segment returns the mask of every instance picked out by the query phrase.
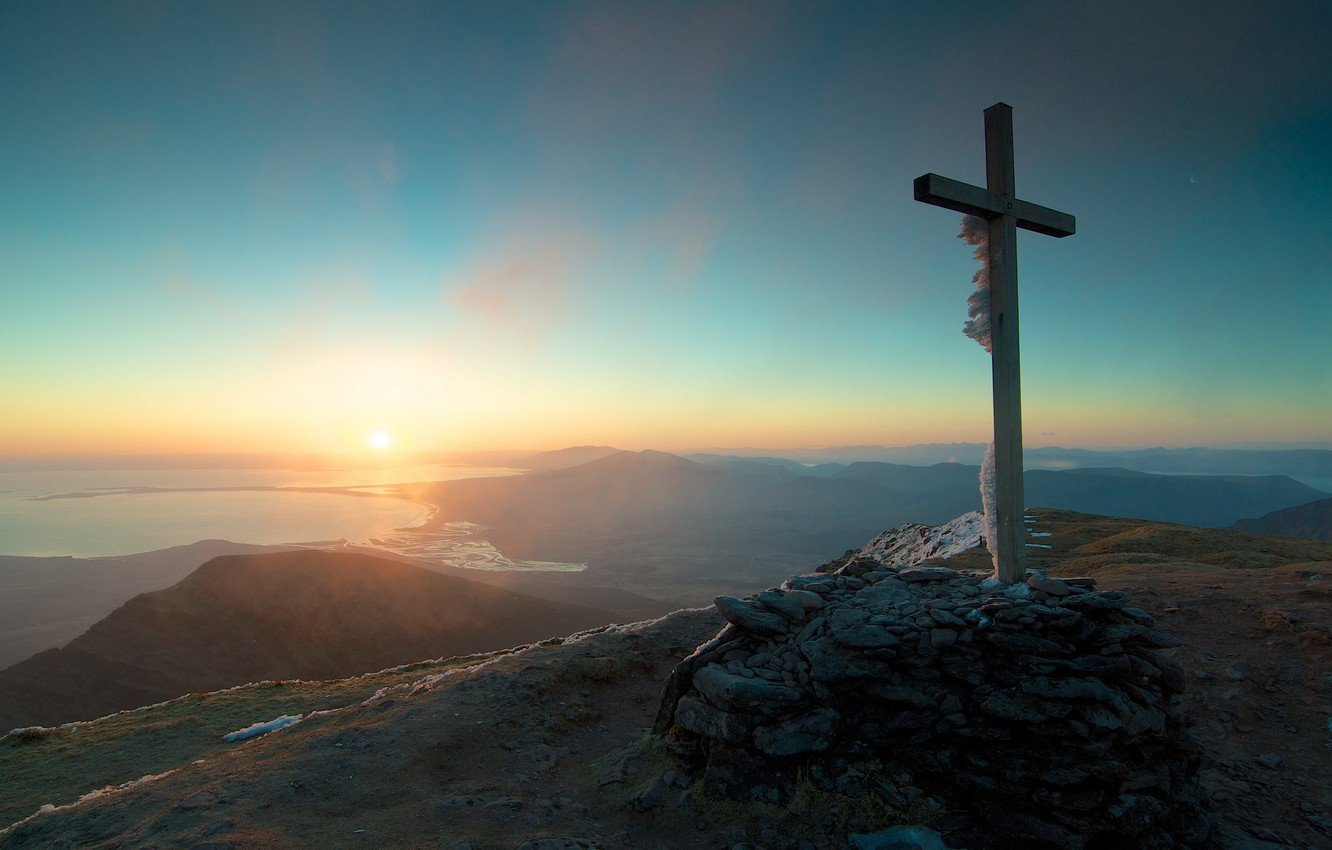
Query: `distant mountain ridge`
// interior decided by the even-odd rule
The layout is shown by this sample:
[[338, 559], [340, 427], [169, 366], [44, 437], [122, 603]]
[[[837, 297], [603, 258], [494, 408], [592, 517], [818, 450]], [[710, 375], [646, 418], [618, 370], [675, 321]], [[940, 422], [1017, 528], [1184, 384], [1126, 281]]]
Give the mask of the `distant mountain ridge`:
[[1250, 532], [1303, 538], [1321, 541], [1332, 542], [1332, 497], [1268, 513], [1258, 518], [1238, 520], [1233, 527], [1238, 530]]
[[[578, 466], [517, 477], [461, 480], [413, 486], [411, 496], [437, 506], [439, 521], [466, 520], [484, 525], [486, 537], [510, 557], [589, 563], [589, 575], [632, 591], [681, 604], [703, 604], [713, 595], [780, 578], [793, 565], [825, 560], [889, 527], [910, 523], [937, 524], [979, 508], [978, 466], [950, 463], [929, 466], [865, 462], [809, 468], [797, 462], [756, 458], [702, 456], [692, 459], [661, 452], [615, 452]], [[1239, 518], [1310, 501], [1326, 494], [1285, 477], [1213, 477], [1156, 475], [1114, 468], [1097, 470], [1027, 471], [1028, 505], [1212, 526], [1229, 526]]]
[[323, 679], [350, 676], [426, 659], [504, 648], [613, 622], [614, 616], [593, 609], [547, 601], [448, 576], [408, 564], [358, 554], [297, 550], [268, 554], [215, 557], [170, 588], [136, 596], [63, 648], [47, 650], [0, 672], [0, 727], [47, 725], [90, 718], [199, 691], [211, 691], [251, 681], [294, 678]]
[[[1117, 467], [1158, 474], [1225, 475], [1287, 475], [1317, 488], [1332, 489], [1332, 449], [1262, 449], [1168, 448], [1161, 447], [1125, 450], [1094, 450], [1053, 446], [1029, 447], [1023, 452], [1026, 469], [1064, 469]], [[857, 461], [883, 462], [914, 465], [930, 465], [949, 462], [978, 465], [982, 462], [986, 443], [941, 443], [903, 446], [868, 445], [778, 450], [742, 449], [716, 449], [687, 456], [703, 462], [713, 459], [783, 460], [803, 464], [834, 463], [846, 464]]]

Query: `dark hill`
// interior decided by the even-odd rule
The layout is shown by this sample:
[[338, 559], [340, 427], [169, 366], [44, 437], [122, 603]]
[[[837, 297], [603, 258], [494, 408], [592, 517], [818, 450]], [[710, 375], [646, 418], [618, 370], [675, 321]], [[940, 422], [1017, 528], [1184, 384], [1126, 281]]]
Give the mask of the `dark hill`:
[[1240, 517], [1257, 515], [1276, 506], [1296, 505], [1327, 495], [1286, 476], [1210, 476], [1149, 474], [1121, 468], [1090, 468], [1063, 471], [1027, 470], [1024, 475], [1027, 504], [1062, 508], [1085, 513], [1132, 517], [1211, 527], [1228, 527]]
[[170, 588], [136, 596], [62, 649], [47, 650], [0, 672], [0, 729], [90, 718], [179, 696], [267, 679], [344, 677], [425, 659], [497, 649], [569, 633], [613, 621], [613, 616], [596, 610], [541, 600], [393, 561], [356, 554], [292, 550], [283, 553], [216, 557]]
[[545, 472], [584, 464], [620, 451], [612, 447], [604, 446], [578, 446], [562, 449], [537, 453], [521, 462], [521, 466], [532, 472]]
[[140, 593], [162, 589], [179, 581], [207, 561], [218, 556], [278, 551], [289, 547], [248, 545], [216, 540], [204, 540], [191, 544], [131, 555], [93, 558], [0, 556], [0, 671], [44, 649], [66, 644], [117, 607]]
[[1242, 519], [1235, 523], [1234, 529], [1255, 533], [1270, 534], [1332, 542], [1332, 497], [1268, 513], [1256, 519]]

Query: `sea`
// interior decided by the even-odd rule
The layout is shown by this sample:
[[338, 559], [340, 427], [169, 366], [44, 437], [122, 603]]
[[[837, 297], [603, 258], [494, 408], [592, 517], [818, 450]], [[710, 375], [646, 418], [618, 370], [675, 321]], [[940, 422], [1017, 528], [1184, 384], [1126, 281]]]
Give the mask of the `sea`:
[[[0, 555], [99, 557], [139, 553], [213, 538], [257, 545], [343, 541], [351, 545], [375, 545], [372, 540], [402, 542], [404, 532], [427, 521], [430, 508], [393, 496], [392, 484], [517, 474], [519, 469], [426, 465], [334, 470], [232, 469], [142, 469], [118, 470], [0, 471]], [[278, 487], [345, 488], [364, 495], [269, 489]]]

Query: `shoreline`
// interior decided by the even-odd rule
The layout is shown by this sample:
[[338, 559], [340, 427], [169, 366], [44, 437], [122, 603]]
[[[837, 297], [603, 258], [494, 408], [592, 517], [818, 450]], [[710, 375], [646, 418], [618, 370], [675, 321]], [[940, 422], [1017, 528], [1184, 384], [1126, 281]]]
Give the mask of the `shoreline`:
[[[315, 487], [249, 485], [224, 487], [148, 487], [111, 489], [105, 492], [66, 494], [30, 498], [25, 500], [44, 502], [76, 501], [83, 502], [105, 496], [150, 496], [180, 494], [197, 494], [284, 493], [390, 499], [410, 505], [414, 515], [391, 526], [391, 533], [408, 533], [422, 530], [437, 517], [437, 508], [431, 504], [402, 492], [378, 492], [348, 487]], [[306, 546], [319, 538], [297, 533], [292, 536], [303, 537], [305, 542], [263, 541], [255, 542], [252, 535], [231, 533], [212, 535], [185, 532], [179, 539], [168, 542], [152, 543], [128, 551], [94, 552], [49, 551], [38, 553], [18, 551], [0, 551], [0, 558], [43, 558], [89, 560], [123, 559], [195, 544], [207, 540], [218, 540], [256, 546]], [[350, 545], [371, 545], [363, 542], [384, 534], [384, 528], [366, 528], [356, 541], [344, 536], [326, 538], [330, 546], [342, 541]], [[186, 526], [189, 519], [182, 518], [179, 525]], [[396, 485], [363, 485], [377, 488]], [[71, 532], [76, 534], [78, 529], [72, 527]]]
[[145, 556], [215, 540], [242, 546], [369, 550], [411, 559], [425, 564], [481, 573], [512, 572], [572, 573], [588, 571], [589, 564], [510, 559], [483, 536], [485, 527], [463, 520], [443, 520], [438, 505], [418, 495], [423, 481], [388, 485], [376, 484], [339, 487], [313, 486], [248, 485], [221, 487], [155, 487], [109, 488], [101, 492], [80, 492], [34, 497], [33, 501], [55, 501], [67, 499], [91, 499], [103, 496], [146, 495], [193, 493], [294, 493], [391, 499], [413, 506], [417, 512], [410, 523], [395, 526], [387, 531], [374, 531], [355, 541], [348, 537], [272, 542], [257, 542], [226, 537], [200, 538], [126, 553], [106, 554], [24, 554], [0, 553], [0, 558], [49, 559], [111, 562]]

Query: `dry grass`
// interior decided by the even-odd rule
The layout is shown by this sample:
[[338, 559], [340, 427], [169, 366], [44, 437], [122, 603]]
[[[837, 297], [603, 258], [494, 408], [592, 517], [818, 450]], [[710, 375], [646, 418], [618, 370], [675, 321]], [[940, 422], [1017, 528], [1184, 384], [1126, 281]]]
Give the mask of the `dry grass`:
[[424, 675], [475, 660], [470, 658], [416, 664], [370, 676], [337, 680], [264, 682], [212, 693], [193, 694], [159, 705], [113, 714], [90, 722], [56, 727], [35, 727], [0, 737], [0, 827], [30, 814], [46, 803], [61, 805], [91, 791], [164, 771], [236, 746], [222, 742], [223, 735], [257, 722], [288, 714], [333, 709], [361, 702], [380, 688], [417, 680]]

